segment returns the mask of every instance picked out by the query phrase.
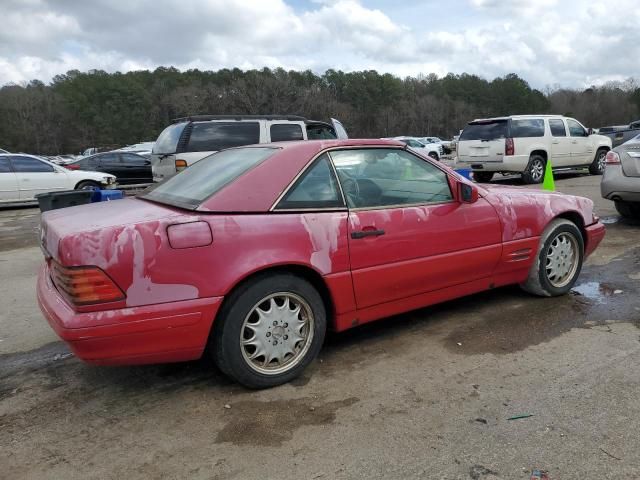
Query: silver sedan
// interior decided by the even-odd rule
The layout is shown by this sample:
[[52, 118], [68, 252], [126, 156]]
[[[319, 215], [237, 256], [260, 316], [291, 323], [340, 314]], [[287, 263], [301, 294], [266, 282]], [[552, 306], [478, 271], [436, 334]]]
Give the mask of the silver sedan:
[[630, 218], [640, 218], [640, 134], [629, 141], [615, 148], [608, 153], [606, 159], [606, 165], [601, 184], [601, 197], [614, 201], [617, 210], [622, 216]]

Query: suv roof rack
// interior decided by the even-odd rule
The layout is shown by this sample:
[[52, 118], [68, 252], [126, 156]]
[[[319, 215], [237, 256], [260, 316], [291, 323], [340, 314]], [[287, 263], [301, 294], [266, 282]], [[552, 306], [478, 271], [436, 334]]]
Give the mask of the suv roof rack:
[[187, 121], [199, 121], [222, 120], [277, 120], [300, 121], [306, 121], [307, 119], [303, 117], [294, 115], [192, 115], [190, 116], [177, 118], [172, 120], [172, 123], [177, 123]]

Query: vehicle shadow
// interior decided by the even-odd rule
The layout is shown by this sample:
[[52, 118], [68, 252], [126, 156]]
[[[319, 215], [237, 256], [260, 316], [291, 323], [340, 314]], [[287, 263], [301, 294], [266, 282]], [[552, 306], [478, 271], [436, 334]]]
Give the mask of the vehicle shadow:
[[[491, 181], [490, 183], [497, 184], [504, 184], [509, 185], [524, 186], [526, 185], [522, 179], [520, 175], [496, 175]], [[568, 170], [566, 171], [557, 171], [553, 174], [555, 180], [563, 180], [582, 177], [591, 175], [587, 171], [581, 170]]]

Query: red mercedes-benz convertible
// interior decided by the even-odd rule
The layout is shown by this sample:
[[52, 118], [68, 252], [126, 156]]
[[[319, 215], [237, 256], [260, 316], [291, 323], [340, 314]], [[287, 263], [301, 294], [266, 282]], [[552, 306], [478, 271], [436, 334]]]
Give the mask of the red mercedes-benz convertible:
[[593, 202], [581, 197], [493, 185], [476, 185], [434, 160], [420, 156], [399, 142], [378, 140], [321, 140], [242, 147], [223, 151], [202, 160], [138, 198], [66, 208], [42, 215], [42, 246], [47, 259], [38, 278], [38, 302], [52, 327], [81, 360], [102, 365], [153, 363], [192, 360], [209, 351], [220, 369], [238, 382], [253, 388], [274, 386], [295, 378], [319, 353], [327, 328], [339, 331], [374, 320], [503, 285], [518, 284], [535, 295], [554, 296], [568, 292], [579, 275], [584, 258], [594, 250], [605, 235], [604, 227], [593, 214]]

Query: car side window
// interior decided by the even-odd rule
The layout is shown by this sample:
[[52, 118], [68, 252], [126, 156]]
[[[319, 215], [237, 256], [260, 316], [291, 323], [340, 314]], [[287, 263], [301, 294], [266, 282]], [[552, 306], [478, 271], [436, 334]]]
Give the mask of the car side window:
[[126, 154], [121, 154], [122, 161], [127, 165], [136, 166], [142, 166], [147, 165], [147, 160], [144, 158], [140, 156], [134, 154], [130, 154], [124, 153]]
[[121, 161], [119, 155], [115, 153], [105, 153], [94, 158], [102, 166], [107, 166], [120, 165]]
[[0, 158], [0, 173], [8, 173], [12, 172], [11, 166], [8, 158]]
[[566, 137], [567, 135], [565, 126], [563, 120], [559, 119], [550, 119], [549, 124], [552, 136], [555, 137]]
[[404, 143], [413, 148], [420, 148], [424, 145], [420, 144], [418, 141], [411, 139], [406, 139], [408, 140], [404, 140]]
[[516, 138], [544, 137], [545, 132], [544, 119], [515, 119], [511, 121], [511, 137]]
[[35, 158], [22, 156], [11, 156], [11, 162], [13, 166], [14, 171], [18, 173], [45, 173], [54, 171], [53, 167]]
[[324, 139], [335, 139], [338, 137], [332, 127], [327, 126], [323, 125], [307, 125], [306, 129], [307, 131], [307, 137], [309, 140]]
[[404, 150], [394, 149], [370, 148], [372, 149], [356, 149], [333, 151], [331, 155], [349, 208], [378, 208], [388, 206], [415, 205], [448, 202], [452, 201], [453, 197], [445, 172], [426, 161]]
[[584, 137], [588, 136], [586, 130], [576, 121], [571, 119], [567, 119], [567, 124], [569, 128], [570, 136], [573, 137]]
[[295, 183], [279, 203], [275, 209], [310, 209], [339, 208], [345, 206], [339, 188], [335, 175], [327, 154], [322, 154], [314, 163]]
[[301, 126], [297, 124], [272, 124], [270, 127], [270, 137], [272, 142], [289, 141], [303, 140], [303, 134]]
[[217, 151], [229, 148], [254, 144], [258, 144], [260, 140], [260, 124], [257, 122], [244, 122], [236, 121], [234, 122], [201, 122], [193, 123], [187, 146], [185, 151], [189, 152], [212, 151]]

